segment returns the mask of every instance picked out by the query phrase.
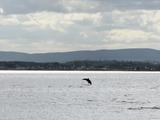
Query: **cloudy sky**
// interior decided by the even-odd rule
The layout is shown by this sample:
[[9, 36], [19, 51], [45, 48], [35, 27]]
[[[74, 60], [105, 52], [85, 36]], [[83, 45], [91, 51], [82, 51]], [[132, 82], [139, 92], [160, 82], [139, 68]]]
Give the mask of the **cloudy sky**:
[[160, 49], [160, 0], [0, 0], [0, 51], [12, 51], [32, 53], [59, 52], [67, 51], [84, 50], [111, 49], [132, 48], [147, 48]]

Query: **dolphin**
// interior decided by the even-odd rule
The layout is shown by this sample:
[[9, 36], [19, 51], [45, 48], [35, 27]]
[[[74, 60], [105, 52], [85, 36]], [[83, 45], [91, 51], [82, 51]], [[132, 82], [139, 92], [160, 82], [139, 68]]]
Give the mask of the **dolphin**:
[[88, 83], [89, 84], [91, 85], [92, 83], [90, 79], [89, 78], [85, 78], [81, 80], [86, 80]]

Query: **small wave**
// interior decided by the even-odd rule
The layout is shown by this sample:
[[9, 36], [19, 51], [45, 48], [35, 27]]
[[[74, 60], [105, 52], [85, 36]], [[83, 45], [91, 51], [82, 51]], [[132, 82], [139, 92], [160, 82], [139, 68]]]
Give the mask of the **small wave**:
[[153, 106], [155, 107], [142, 107], [132, 108], [128, 108], [128, 110], [143, 110], [147, 109], [156, 110], [160, 110], [160, 107]]

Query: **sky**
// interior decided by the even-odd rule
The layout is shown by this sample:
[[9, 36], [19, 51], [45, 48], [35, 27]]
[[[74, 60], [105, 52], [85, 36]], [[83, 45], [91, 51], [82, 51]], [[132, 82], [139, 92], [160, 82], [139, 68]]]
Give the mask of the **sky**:
[[63, 52], [69, 51], [86, 50], [111, 49], [138, 48], [145, 48], [160, 49], [160, 0], [0, 0], [0, 51], [11, 51], [31, 53]]

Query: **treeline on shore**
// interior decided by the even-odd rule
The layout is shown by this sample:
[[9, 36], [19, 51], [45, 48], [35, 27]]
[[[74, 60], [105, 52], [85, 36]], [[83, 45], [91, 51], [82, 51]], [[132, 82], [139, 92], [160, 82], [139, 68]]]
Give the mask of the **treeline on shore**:
[[0, 70], [93, 70], [110, 71], [160, 71], [160, 63], [141, 62], [127, 61], [89, 61], [85, 60], [87, 61], [74, 61], [63, 63], [54, 62], [48, 63], [44, 63], [26, 62], [19, 62], [15, 61], [11, 62], [0, 62]]

